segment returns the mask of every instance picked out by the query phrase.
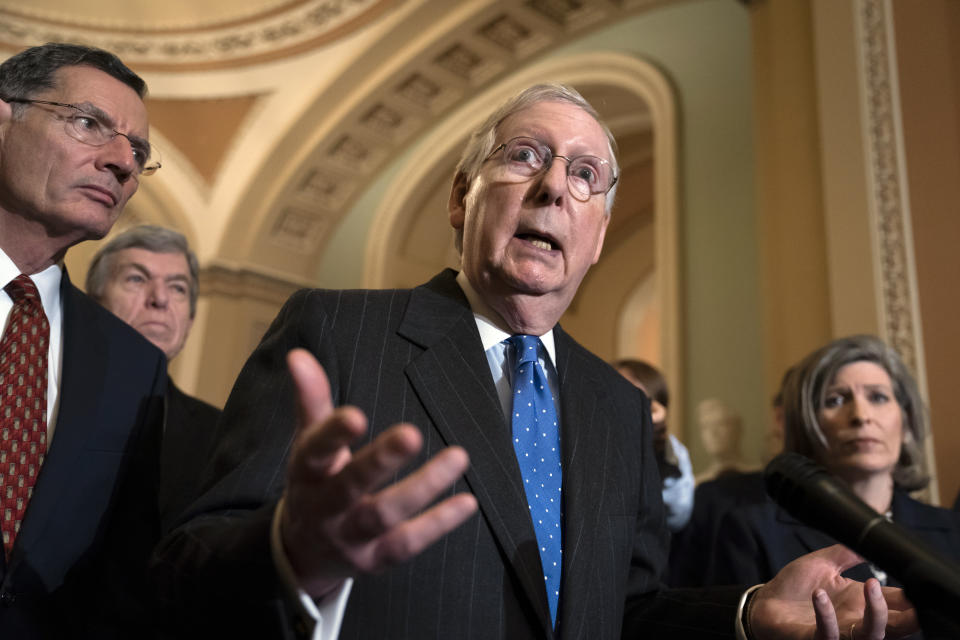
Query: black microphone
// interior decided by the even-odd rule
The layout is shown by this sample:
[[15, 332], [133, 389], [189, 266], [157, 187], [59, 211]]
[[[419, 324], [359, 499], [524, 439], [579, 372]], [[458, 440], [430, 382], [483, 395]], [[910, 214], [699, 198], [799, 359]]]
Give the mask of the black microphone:
[[915, 534], [880, 514], [867, 505], [844, 484], [811, 459], [796, 453], [784, 453], [773, 459], [764, 472], [765, 485], [770, 498], [799, 520], [830, 535], [897, 578], [904, 586], [907, 596], [919, 611], [922, 625], [926, 616], [924, 610], [960, 625], [960, 566], [944, 558], [917, 539]]

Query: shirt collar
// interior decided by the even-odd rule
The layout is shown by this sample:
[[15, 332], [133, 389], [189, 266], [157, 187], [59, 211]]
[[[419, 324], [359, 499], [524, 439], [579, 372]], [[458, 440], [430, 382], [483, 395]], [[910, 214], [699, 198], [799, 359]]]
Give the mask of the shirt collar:
[[[472, 286], [464, 271], [460, 270], [457, 276], [456, 281], [466, 296], [477, 325], [484, 351], [514, 335], [507, 330], [501, 316], [487, 304]], [[552, 364], [556, 367], [556, 360], [554, 334], [553, 329], [538, 337], [542, 342]]]
[[[58, 262], [38, 273], [28, 274], [36, 286], [41, 299], [41, 302], [49, 316], [49, 306], [59, 299], [59, 292], [62, 275], [61, 266]], [[19, 269], [4, 251], [0, 248], [0, 287], [4, 287], [21, 273]]]

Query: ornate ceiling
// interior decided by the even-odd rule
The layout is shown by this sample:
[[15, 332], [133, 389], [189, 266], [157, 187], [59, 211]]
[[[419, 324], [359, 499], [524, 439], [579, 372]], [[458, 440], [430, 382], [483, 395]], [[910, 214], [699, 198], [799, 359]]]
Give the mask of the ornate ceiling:
[[[148, 180], [130, 206], [133, 218], [150, 219], [185, 229], [204, 264], [221, 263], [294, 281], [310, 281], [333, 231], [390, 161], [403, 155], [417, 139], [499, 82], [582, 35], [671, 0], [287, 0], [166, 0], [162, 2], [31, 0], [0, 0], [0, 51], [12, 52], [29, 45], [54, 40], [83, 42], [113, 50], [149, 81], [152, 139], [163, 154], [164, 169]], [[604, 103], [600, 110], [636, 135], [645, 116], [634, 100], [622, 101], [599, 80], [590, 88]], [[449, 157], [440, 173], [449, 174], [454, 158]]]
[[122, 0], [102, 0], [68, 3], [58, 0], [31, 0], [28, 6], [25, 2], [0, 1], [0, 42], [17, 47], [50, 40], [83, 42], [109, 49], [140, 70], [157, 69], [180, 70], [247, 65], [294, 54], [346, 36], [400, 2], [393, 0], [272, 0], [208, 1], [174, 0], [162, 2], [126, 2]]

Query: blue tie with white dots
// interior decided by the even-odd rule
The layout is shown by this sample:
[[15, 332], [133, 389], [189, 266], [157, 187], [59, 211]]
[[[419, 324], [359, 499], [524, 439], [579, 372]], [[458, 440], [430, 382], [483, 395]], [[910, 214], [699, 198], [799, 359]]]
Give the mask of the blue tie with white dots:
[[556, 624], [561, 579], [562, 557], [562, 536], [561, 463], [558, 421], [555, 407], [545, 374], [538, 360], [538, 354], [541, 343], [537, 336], [515, 335], [508, 339], [516, 354], [513, 382], [512, 429], [515, 452], [518, 460], [539, 549], [552, 622]]

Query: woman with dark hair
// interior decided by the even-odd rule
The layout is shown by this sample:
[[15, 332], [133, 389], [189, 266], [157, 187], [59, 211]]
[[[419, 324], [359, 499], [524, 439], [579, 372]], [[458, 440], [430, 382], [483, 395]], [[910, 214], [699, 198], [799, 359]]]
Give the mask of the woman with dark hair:
[[[808, 355], [788, 376], [783, 386], [785, 450], [800, 453], [820, 463], [828, 472], [845, 482], [865, 503], [910, 530], [944, 556], [960, 561], [960, 514], [913, 500], [907, 492], [923, 488], [930, 482], [922, 466], [922, 448], [926, 432], [926, 414], [914, 380], [897, 353], [876, 337], [863, 335], [837, 339]], [[708, 583], [761, 583], [773, 577], [782, 566], [803, 554], [836, 543], [830, 536], [801, 523], [769, 500], [761, 504], [745, 506], [730, 511], [721, 523]], [[864, 563], [843, 574], [862, 581], [875, 576], [883, 585], [900, 586], [895, 577], [886, 575], [880, 568]]]
[[629, 381], [644, 392], [650, 400], [654, 450], [662, 483], [662, 497], [666, 512], [666, 523], [671, 532], [676, 533], [685, 527], [693, 510], [694, 490], [694, 476], [688, 450], [676, 437], [669, 433], [666, 421], [669, 403], [669, 391], [663, 374], [648, 362], [632, 359], [623, 359], [612, 363], [614, 368]]

